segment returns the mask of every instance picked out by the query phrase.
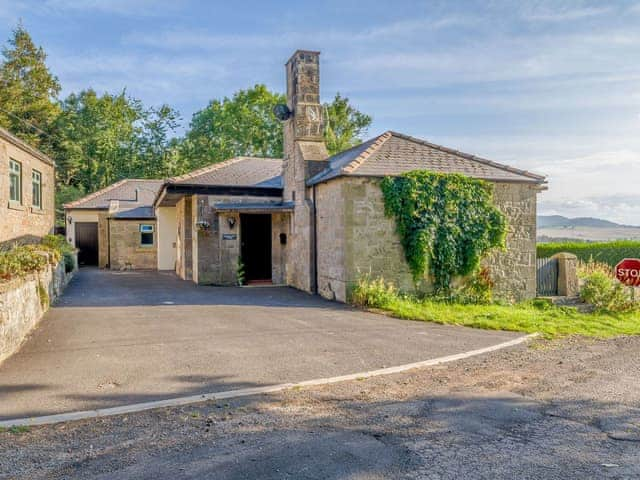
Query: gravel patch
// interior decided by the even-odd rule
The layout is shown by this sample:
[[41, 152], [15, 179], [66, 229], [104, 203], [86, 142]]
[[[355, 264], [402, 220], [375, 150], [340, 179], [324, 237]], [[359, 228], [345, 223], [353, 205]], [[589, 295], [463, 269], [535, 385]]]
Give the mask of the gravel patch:
[[219, 403], [207, 402], [187, 407], [163, 409], [129, 415], [31, 428], [26, 432], [0, 432], [0, 479], [27, 478], [31, 479], [210, 478], [380, 479], [385, 478], [455, 479], [538, 478], [640, 478], [640, 337], [622, 337], [608, 340], [573, 339], [543, 341], [450, 364], [393, 375]]

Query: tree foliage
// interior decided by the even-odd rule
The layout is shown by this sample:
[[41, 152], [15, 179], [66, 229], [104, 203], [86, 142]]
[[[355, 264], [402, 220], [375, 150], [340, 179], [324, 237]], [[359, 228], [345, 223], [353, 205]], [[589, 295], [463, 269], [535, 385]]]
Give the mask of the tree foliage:
[[61, 104], [61, 113], [56, 121], [54, 131], [55, 152], [54, 157], [58, 165], [58, 179], [61, 184], [75, 186], [84, 191], [90, 192], [108, 185], [123, 178], [156, 178], [173, 174], [174, 166], [171, 160], [171, 140], [170, 135], [177, 126], [178, 114], [168, 106], [146, 109], [140, 101], [126, 95], [125, 91], [115, 95], [107, 93], [100, 95], [90, 89], [68, 96]]
[[226, 97], [221, 100], [212, 100], [207, 107], [193, 115], [189, 130], [186, 134], [182, 148], [183, 154], [191, 159], [195, 167], [201, 166], [239, 156], [282, 157], [282, 126], [272, 113], [274, 105], [285, 102], [284, 96], [269, 91], [265, 85], [257, 85], [252, 88], [236, 92], [231, 98]]
[[[272, 113], [274, 105], [285, 102], [285, 97], [260, 85], [236, 92], [233, 96], [213, 100], [203, 109], [195, 113], [184, 137], [180, 138], [175, 135], [180, 120], [178, 112], [167, 105], [149, 107], [122, 91], [116, 94], [85, 89], [59, 100], [60, 85], [57, 79], [47, 68], [45, 50], [35, 45], [25, 27], [18, 25], [2, 52], [3, 58], [0, 64], [0, 125], [51, 156], [57, 163], [56, 211], [61, 214], [61, 205], [124, 178], [161, 178], [181, 174], [196, 168], [237, 156], [283, 157], [283, 126]], [[325, 136], [329, 152], [334, 153], [358, 144], [372, 120], [350, 105], [348, 99], [338, 94], [331, 103], [324, 104], [328, 114]]]
[[333, 155], [359, 144], [363, 141], [363, 137], [367, 132], [372, 120], [370, 116], [362, 113], [350, 104], [348, 98], [342, 97], [338, 92], [332, 102], [324, 104], [327, 114], [325, 133], [325, 141], [329, 154]]
[[[283, 154], [283, 124], [275, 118], [272, 112], [275, 105], [286, 102], [284, 95], [269, 91], [265, 85], [257, 85], [250, 89], [237, 91], [232, 97], [211, 101], [206, 108], [194, 114], [190, 127], [182, 145], [182, 154], [193, 160], [194, 166], [201, 166], [220, 161], [236, 156], [259, 156], [280, 158]], [[325, 140], [328, 152], [332, 155], [360, 143], [372, 121], [371, 117], [362, 113], [349, 103], [349, 99], [337, 93], [332, 102], [323, 104], [327, 114], [325, 133]]]
[[21, 24], [13, 32], [7, 46], [2, 49], [3, 60], [0, 66], [0, 125], [34, 146], [48, 150], [45, 136], [42, 132], [46, 134], [57, 117], [60, 110], [56, 100], [60, 90], [60, 85], [56, 77], [51, 74], [46, 65], [46, 55], [43, 49], [35, 45], [31, 37]]
[[424, 171], [414, 171], [395, 177], [385, 177], [381, 184], [387, 215], [395, 217], [397, 229], [415, 283], [419, 283], [424, 277], [428, 266], [436, 292], [448, 291], [453, 277], [469, 275], [478, 268], [481, 258], [493, 248], [504, 248], [507, 225], [505, 216], [493, 205], [493, 186], [485, 181], [456, 174], [443, 174]]

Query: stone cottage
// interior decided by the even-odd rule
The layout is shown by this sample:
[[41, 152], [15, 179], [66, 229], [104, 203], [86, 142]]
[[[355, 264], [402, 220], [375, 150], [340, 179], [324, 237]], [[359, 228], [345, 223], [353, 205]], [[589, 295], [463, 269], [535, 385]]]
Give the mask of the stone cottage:
[[151, 205], [155, 213], [157, 245], [157, 269], [174, 270], [181, 278], [204, 284], [236, 285], [240, 272], [246, 282], [284, 284], [340, 301], [346, 301], [350, 286], [363, 274], [371, 272], [397, 284], [400, 288], [410, 290], [413, 285], [393, 219], [385, 216], [380, 182], [383, 177], [420, 169], [449, 173], [459, 173], [489, 181], [495, 185], [495, 203], [509, 221], [506, 251], [494, 253], [485, 261], [495, 281], [497, 293], [508, 299], [534, 298], [536, 291], [536, 196], [546, 186], [544, 177], [394, 132], [387, 132], [329, 158], [323, 139], [324, 115], [319, 92], [319, 52], [295, 51], [286, 65], [287, 105], [278, 107], [276, 114], [284, 123], [284, 159], [239, 157], [164, 181]]
[[52, 232], [54, 227], [55, 206], [54, 202], [55, 174], [55, 163], [47, 156], [4, 129], [0, 128], [0, 178], [2, 182], [0, 189], [0, 245], [16, 242], [33, 242]]
[[155, 197], [163, 184], [162, 180], [125, 179], [78, 200], [64, 205], [67, 241], [79, 249], [78, 262], [81, 266], [96, 266], [120, 269], [128, 268], [135, 269], [155, 269], [157, 265], [157, 238], [155, 213], [152, 205]]

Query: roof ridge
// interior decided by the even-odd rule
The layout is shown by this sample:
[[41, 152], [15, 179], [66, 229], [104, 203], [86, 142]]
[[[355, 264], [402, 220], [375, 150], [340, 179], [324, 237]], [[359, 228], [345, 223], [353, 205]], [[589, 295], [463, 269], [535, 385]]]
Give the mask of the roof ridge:
[[211, 164], [189, 172], [185, 174], [177, 176], [171, 177], [166, 181], [169, 183], [173, 183], [195, 177], [204, 173], [208, 173], [238, 162], [243, 160], [243, 157], [232, 157], [232, 158]]
[[108, 186], [96, 191], [81, 198], [68, 203], [63, 204], [63, 207], [66, 208], [72, 207], [93, 199], [118, 187], [131, 180], [129, 179], [122, 179]]
[[547, 177], [525, 170], [516, 168], [481, 157], [450, 148], [408, 135], [393, 131], [388, 131], [391, 135], [433, 148], [470, 160], [485, 164], [497, 168], [538, 180], [543, 180]]
[[362, 152], [353, 160], [347, 165], [341, 169], [341, 173], [352, 173], [359, 167], [393, 135], [392, 131], [387, 131], [377, 137], [369, 147]]

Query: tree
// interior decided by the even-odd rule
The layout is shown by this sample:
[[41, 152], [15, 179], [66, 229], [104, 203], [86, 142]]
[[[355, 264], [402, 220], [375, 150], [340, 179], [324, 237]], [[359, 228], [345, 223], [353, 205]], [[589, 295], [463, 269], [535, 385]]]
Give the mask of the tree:
[[122, 178], [128, 177], [134, 174], [136, 134], [136, 123], [142, 119], [143, 113], [140, 102], [128, 98], [124, 91], [117, 95], [105, 94], [98, 96], [94, 90], [89, 89], [69, 96], [60, 103], [62, 111], [55, 124], [55, 133], [54, 158], [58, 165], [58, 180], [61, 184], [78, 186], [89, 192], [102, 188]]
[[46, 136], [60, 111], [56, 99], [60, 91], [60, 85], [56, 77], [51, 74], [46, 65], [46, 55], [43, 49], [35, 45], [31, 37], [22, 25], [18, 25], [8, 42], [9, 46], [2, 49], [3, 60], [0, 66], [0, 125], [18, 136], [35, 147], [40, 147], [49, 152]]
[[324, 137], [329, 154], [333, 155], [352, 147], [362, 142], [362, 138], [367, 132], [372, 120], [370, 116], [362, 113], [349, 104], [349, 99], [340, 95], [340, 93], [336, 93], [334, 100], [330, 103], [325, 103], [325, 107], [327, 114], [326, 124]]
[[183, 152], [193, 163], [194, 167], [201, 166], [225, 160], [232, 157], [241, 155], [271, 157], [280, 157], [282, 153], [282, 126], [272, 113], [273, 107], [277, 104], [286, 102], [283, 95], [270, 92], [265, 85], [257, 85], [252, 88], [238, 91], [230, 98], [212, 100], [206, 108], [194, 114], [190, 126], [183, 143]]
[[143, 109], [141, 129], [139, 133], [136, 149], [138, 162], [135, 168], [137, 177], [148, 178], [159, 178], [172, 176], [184, 172], [188, 166], [183, 163], [177, 147], [177, 141], [169, 136], [178, 128], [180, 116], [178, 112], [166, 104], [157, 108]]
[[[250, 89], [239, 91], [229, 98], [211, 101], [206, 108], [194, 114], [189, 129], [181, 145], [183, 157], [191, 162], [193, 168], [225, 160], [232, 157], [245, 155], [250, 156], [283, 157], [283, 135], [282, 124], [274, 116], [272, 112], [274, 106], [286, 101], [284, 95], [270, 92], [265, 85], [257, 85]], [[363, 114], [350, 104], [348, 99], [337, 94], [332, 102], [324, 105], [327, 114], [325, 134], [325, 139], [329, 153], [334, 154], [360, 143], [372, 120], [370, 116]]]
[[57, 203], [61, 204], [78, 198], [85, 192], [92, 192], [124, 178], [161, 178], [185, 172], [189, 166], [181, 162], [176, 141], [169, 137], [178, 125], [179, 114], [166, 104], [156, 108], [145, 108], [141, 101], [128, 96], [125, 91], [115, 94], [106, 93], [99, 95], [93, 90], [89, 89], [76, 94], [71, 94], [61, 102], [61, 112], [54, 125], [52, 143], [54, 155], [57, 165]]

